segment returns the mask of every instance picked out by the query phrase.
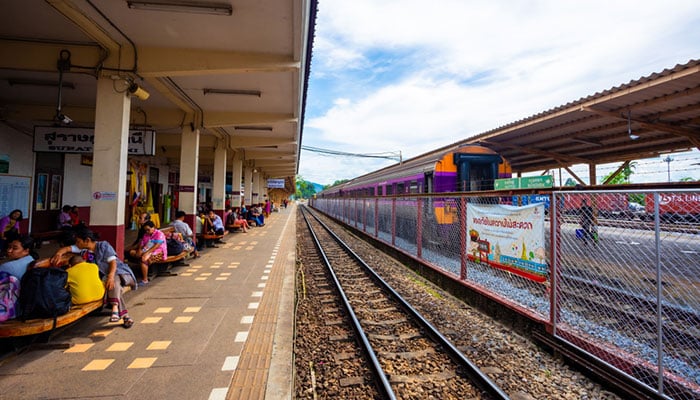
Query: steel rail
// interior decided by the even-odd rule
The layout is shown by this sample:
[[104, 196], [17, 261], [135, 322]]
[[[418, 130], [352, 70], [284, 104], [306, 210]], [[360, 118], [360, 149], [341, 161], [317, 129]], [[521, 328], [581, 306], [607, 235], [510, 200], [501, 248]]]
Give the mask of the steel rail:
[[338, 290], [345, 309], [348, 313], [352, 322], [354, 330], [360, 339], [362, 346], [369, 359], [374, 374], [379, 382], [378, 389], [387, 399], [396, 400], [396, 396], [379, 361], [352, 308], [333, 269], [307, 216], [310, 212], [302, 207], [302, 214], [312, 237], [321, 256]]
[[414, 308], [405, 300], [385, 281], [358, 255], [323, 222], [312, 212], [305, 210], [314, 217], [319, 224], [334, 238], [339, 245], [359, 263], [360, 263], [376, 282], [380, 284], [401, 306], [406, 311], [413, 316], [432, 338], [446, 349], [453, 360], [465, 367], [467, 374], [477, 387], [490, 395], [495, 399], [501, 399], [505, 400], [510, 399], [508, 395], [460, 351]]

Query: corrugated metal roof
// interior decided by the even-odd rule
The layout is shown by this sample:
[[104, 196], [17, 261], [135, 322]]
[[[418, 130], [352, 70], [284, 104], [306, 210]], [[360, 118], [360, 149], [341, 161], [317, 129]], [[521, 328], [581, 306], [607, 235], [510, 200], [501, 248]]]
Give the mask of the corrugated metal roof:
[[[694, 147], [700, 147], [700, 60], [692, 60], [687, 63], [615, 87], [469, 138], [444, 148], [462, 144], [479, 143], [495, 150], [511, 162], [514, 172], [536, 171], [569, 166], [583, 163], [594, 164], [654, 157], [664, 153], [689, 150]], [[629, 130], [639, 138], [631, 140]]]

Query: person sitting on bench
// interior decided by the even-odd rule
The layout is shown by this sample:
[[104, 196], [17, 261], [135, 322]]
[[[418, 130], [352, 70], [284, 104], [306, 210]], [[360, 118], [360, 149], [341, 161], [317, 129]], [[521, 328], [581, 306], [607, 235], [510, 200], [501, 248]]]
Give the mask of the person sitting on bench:
[[76, 254], [69, 259], [69, 266], [66, 270], [68, 274], [67, 282], [71, 297], [72, 304], [78, 305], [88, 303], [102, 299], [105, 293], [105, 289], [99, 273], [99, 268], [96, 264], [87, 262], [79, 255]]

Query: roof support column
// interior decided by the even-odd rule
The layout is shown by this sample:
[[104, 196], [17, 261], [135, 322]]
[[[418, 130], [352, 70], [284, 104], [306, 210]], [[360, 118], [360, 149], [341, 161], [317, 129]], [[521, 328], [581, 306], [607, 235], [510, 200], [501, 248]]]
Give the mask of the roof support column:
[[223, 218], [224, 213], [225, 197], [226, 173], [227, 147], [225, 140], [218, 138], [214, 154], [214, 164], [212, 194], [212, 202], [214, 211], [221, 217]]
[[589, 185], [596, 185], [597, 180], [596, 171], [596, 164], [592, 163], [588, 163], [589, 171]]
[[244, 188], [245, 204], [249, 207], [252, 203], [252, 196], [253, 190], [252, 179], [253, 171], [252, 173], [253, 168], [247, 165], [244, 169]]
[[186, 213], [186, 221], [194, 231], [196, 228], [195, 220], [197, 201], [196, 194], [198, 171], [200, 130], [194, 129], [190, 124], [185, 124], [182, 129], [181, 140], [181, 147], [179, 175], [179, 208]]
[[262, 201], [262, 196], [261, 192], [260, 183], [261, 173], [255, 169], [254, 169], [252, 178], [253, 188], [253, 196], [252, 200], [255, 204], [263, 202]]
[[97, 83], [92, 176], [91, 188], [92, 194], [90, 217], [90, 227], [104, 240], [110, 242], [115, 249], [117, 254], [123, 254], [125, 230], [124, 224], [126, 201], [126, 179], [129, 133], [130, 99], [123, 93], [118, 93], [114, 90], [113, 81], [109, 78], [99, 77]]
[[232, 181], [231, 183], [233, 196], [231, 204], [232, 207], [240, 207], [241, 203], [241, 185], [243, 173], [243, 169], [242, 156], [241, 152], [236, 152], [233, 159], [232, 164]]

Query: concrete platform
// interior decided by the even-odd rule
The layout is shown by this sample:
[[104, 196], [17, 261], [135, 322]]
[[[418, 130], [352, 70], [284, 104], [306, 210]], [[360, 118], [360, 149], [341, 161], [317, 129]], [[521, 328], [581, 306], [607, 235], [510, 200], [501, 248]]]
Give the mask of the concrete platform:
[[190, 266], [174, 268], [177, 276], [155, 278], [149, 286], [126, 294], [127, 305], [136, 322], [129, 331], [117, 323], [109, 323], [107, 315], [88, 316], [74, 324], [55, 332], [49, 343], [71, 345], [68, 349], [34, 349], [11, 356], [0, 362], [0, 399], [77, 398], [162, 399], [290, 399], [292, 395], [295, 249], [295, 206], [291, 206], [269, 216], [264, 227], [228, 234], [219, 248], [204, 249], [199, 259], [189, 259]]

